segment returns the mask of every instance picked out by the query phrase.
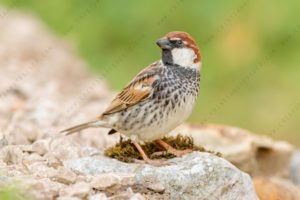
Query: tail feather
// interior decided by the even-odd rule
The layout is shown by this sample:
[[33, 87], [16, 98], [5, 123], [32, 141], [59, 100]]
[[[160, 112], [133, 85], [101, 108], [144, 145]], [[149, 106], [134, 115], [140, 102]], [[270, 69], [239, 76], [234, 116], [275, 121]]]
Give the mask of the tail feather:
[[85, 129], [90, 128], [101, 127], [101, 123], [98, 123], [102, 121], [97, 120], [93, 120], [95, 121], [92, 121], [85, 123], [74, 126], [64, 130], [60, 131], [60, 133], [64, 133], [65, 135], [69, 135], [73, 133], [78, 132]]

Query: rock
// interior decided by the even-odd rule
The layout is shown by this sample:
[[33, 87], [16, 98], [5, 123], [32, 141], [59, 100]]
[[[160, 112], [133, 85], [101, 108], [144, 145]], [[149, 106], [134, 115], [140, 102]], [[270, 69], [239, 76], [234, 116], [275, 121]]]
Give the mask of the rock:
[[32, 147], [32, 145], [25, 144], [23, 145], [18, 145], [19, 148], [24, 152], [29, 152], [29, 153], [33, 152]]
[[257, 194], [260, 199], [261, 200], [299, 200], [300, 198], [300, 189], [295, 186], [290, 182], [286, 180], [278, 178], [258, 177], [254, 177], [253, 180], [254, 184]]
[[70, 197], [75, 197], [82, 198], [82, 199], [87, 197], [90, 191], [90, 187], [88, 183], [83, 182], [79, 182], [77, 183], [69, 186], [63, 189], [59, 192], [59, 195], [63, 197], [69, 196]]
[[148, 185], [147, 188], [152, 191], [155, 192], [159, 193], [163, 193], [165, 190], [164, 186], [160, 183], [155, 183]]
[[57, 172], [54, 168], [50, 167], [49, 167], [42, 162], [35, 162], [33, 163], [28, 165], [27, 167], [30, 173], [36, 177], [39, 178], [51, 178], [55, 176]]
[[77, 176], [74, 172], [66, 168], [62, 167], [60, 167], [57, 172], [57, 173], [54, 177], [55, 180], [59, 182], [64, 184], [68, 184], [75, 183]]
[[3, 147], [8, 145], [8, 143], [7, 139], [3, 136], [1, 136], [0, 143], [0, 149], [4, 148]]
[[267, 137], [253, 134], [246, 130], [234, 127], [218, 125], [182, 125], [170, 133], [171, 135], [175, 135], [179, 133], [183, 135], [189, 135], [193, 137], [196, 145], [202, 146], [209, 150], [222, 153], [223, 157], [232, 163], [240, 169], [248, 173], [253, 176], [257, 176], [261, 175], [268, 176], [275, 176], [287, 178], [289, 175], [289, 165], [293, 150], [292, 146], [286, 142], [278, 141], [274, 141]]
[[21, 148], [15, 145], [4, 146], [0, 151], [0, 160], [1, 160], [8, 165], [17, 164], [23, 163], [22, 162], [23, 157], [23, 153], [21, 149]]
[[91, 180], [92, 182], [93, 176], [81, 174], [80, 173], [77, 177], [77, 182], [89, 182], [90, 184]]
[[82, 156], [85, 157], [99, 155], [101, 155], [101, 151], [99, 149], [92, 147], [83, 147], [82, 150]]
[[42, 156], [48, 152], [49, 148], [49, 140], [42, 139], [44, 140], [37, 140], [37, 141], [33, 143], [32, 147], [32, 151], [36, 152], [37, 153]]
[[80, 146], [76, 143], [70, 140], [66, 140], [65, 138], [57, 138], [59, 139], [55, 139], [51, 142], [50, 149], [51, 153], [59, 160], [62, 161], [70, 159], [79, 158], [81, 154]]
[[48, 152], [48, 153], [44, 155], [44, 157], [46, 160], [48, 166], [51, 167], [56, 168], [60, 166], [62, 166], [62, 162], [55, 157], [51, 152]]
[[91, 186], [96, 189], [99, 190], [104, 190], [110, 188], [115, 187], [119, 188], [120, 186], [118, 178], [111, 174], [102, 174], [94, 177], [93, 178], [91, 182]]
[[300, 186], [300, 150], [299, 150], [297, 151], [293, 154], [293, 155], [291, 163], [291, 173], [290, 177], [293, 183]]
[[22, 165], [4, 165], [4, 166], [0, 168], [0, 174], [1, 176], [14, 177], [22, 176], [22, 174], [25, 174], [28, 170]]
[[2, 160], [0, 160], [0, 169], [3, 168], [7, 167], [7, 164]]
[[140, 199], [140, 195], [135, 196], [137, 195], [135, 194], [134, 194], [131, 188], [128, 188], [127, 190], [120, 193], [116, 195], [109, 197], [109, 200], [123, 200], [127, 199], [125, 200], [129, 199], [132, 200], [130, 199], [136, 200], [144, 200], [143, 196], [142, 199]]
[[88, 157], [78, 158], [80, 159], [67, 160], [63, 162], [64, 166], [68, 168], [69, 168], [77, 173], [82, 173], [88, 175], [97, 175], [105, 173], [134, 173], [134, 169], [138, 167], [138, 165], [136, 164], [130, 164], [121, 162], [117, 160], [106, 157], [101, 155], [101, 156]]
[[106, 195], [104, 194], [106, 193], [98, 193], [94, 195], [88, 197], [88, 200], [107, 200], [108, 199]]
[[165, 166], [158, 167], [144, 164], [128, 164], [102, 156], [89, 157], [65, 161], [64, 165], [69, 168], [83, 174], [97, 175], [105, 173], [136, 173], [136, 183], [148, 185], [158, 182], [162, 184], [166, 192], [170, 194], [172, 198], [176, 198], [179, 196], [183, 199], [203, 199], [209, 196], [213, 196], [217, 199], [235, 199], [237, 198], [247, 200], [247, 199], [252, 200], [257, 199], [250, 176], [242, 172], [225, 160], [216, 156], [206, 153], [194, 152], [179, 158], [175, 158], [167, 161]]
[[130, 200], [145, 200], [145, 199], [141, 194], [137, 193], [138, 194], [133, 194], [135, 195], [131, 196]]
[[118, 177], [119, 181], [121, 185], [133, 185], [135, 182], [135, 174], [133, 173], [114, 173], [115, 176]]
[[51, 199], [55, 199], [58, 195], [60, 189], [64, 187], [61, 184], [54, 182], [47, 178], [46, 178], [35, 180], [28, 177], [24, 178], [21, 179], [21, 180], [24, 186], [24, 188], [28, 187], [27, 193], [30, 193], [31, 196], [35, 198], [32, 199], [46, 199], [44, 200]]
[[45, 158], [36, 153], [32, 153], [30, 154], [23, 159], [26, 159], [30, 164], [36, 162], [41, 162], [45, 161]]

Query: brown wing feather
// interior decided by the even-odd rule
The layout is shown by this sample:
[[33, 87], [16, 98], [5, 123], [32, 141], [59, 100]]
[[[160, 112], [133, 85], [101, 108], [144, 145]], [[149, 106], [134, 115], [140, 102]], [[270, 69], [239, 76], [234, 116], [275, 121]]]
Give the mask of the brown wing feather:
[[108, 115], [114, 113], [119, 112], [140, 102], [146, 99], [152, 93], [153, 89], [152, 85], [158, 78], [159, 71], [160, 69], [159, 62], [158, 62], [151, 65], [142, 71], [123, 89], [116, 97], [111, 103], [109, 107], [106, 110], [100, 117], [100, 118], [104, 115]]

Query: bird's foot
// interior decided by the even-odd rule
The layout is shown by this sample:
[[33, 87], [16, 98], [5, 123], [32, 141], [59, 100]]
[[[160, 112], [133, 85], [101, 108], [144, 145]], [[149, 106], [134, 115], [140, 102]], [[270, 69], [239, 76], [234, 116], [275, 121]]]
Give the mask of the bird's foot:
[[[148, 157], [142, 148], [138, 143], [134, 142], [133, 143], [139, 152], [141, 156], [142, 157], [144, 162], [148, 164], [156, 166], [160, 166], [164, 165], [164, 162], [161, 160], [153, 160]], [[143, 162], [141, 161], [135, 161], [141, 163]]]
[[180, 157], [181, 156], [192, 152], [194, 150], [190, 149], [180, 150], [173, 148], [173, 147], [162, 140], [161, 139], [157, 139], [159, 140], [156, 140], [156, 143], [163, 147], [165, 149], [166, 149], [167, 152], [172, 154], [176, 156], [176, 157]]

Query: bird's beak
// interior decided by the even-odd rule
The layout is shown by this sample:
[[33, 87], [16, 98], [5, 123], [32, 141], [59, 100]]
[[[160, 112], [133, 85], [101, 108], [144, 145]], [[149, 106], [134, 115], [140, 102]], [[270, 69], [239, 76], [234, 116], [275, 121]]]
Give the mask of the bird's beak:
[[169, 41], [166, 37], [164, 37], [160, 39], [155, 43], [162, 49], [171, 49], [171, 45]]

